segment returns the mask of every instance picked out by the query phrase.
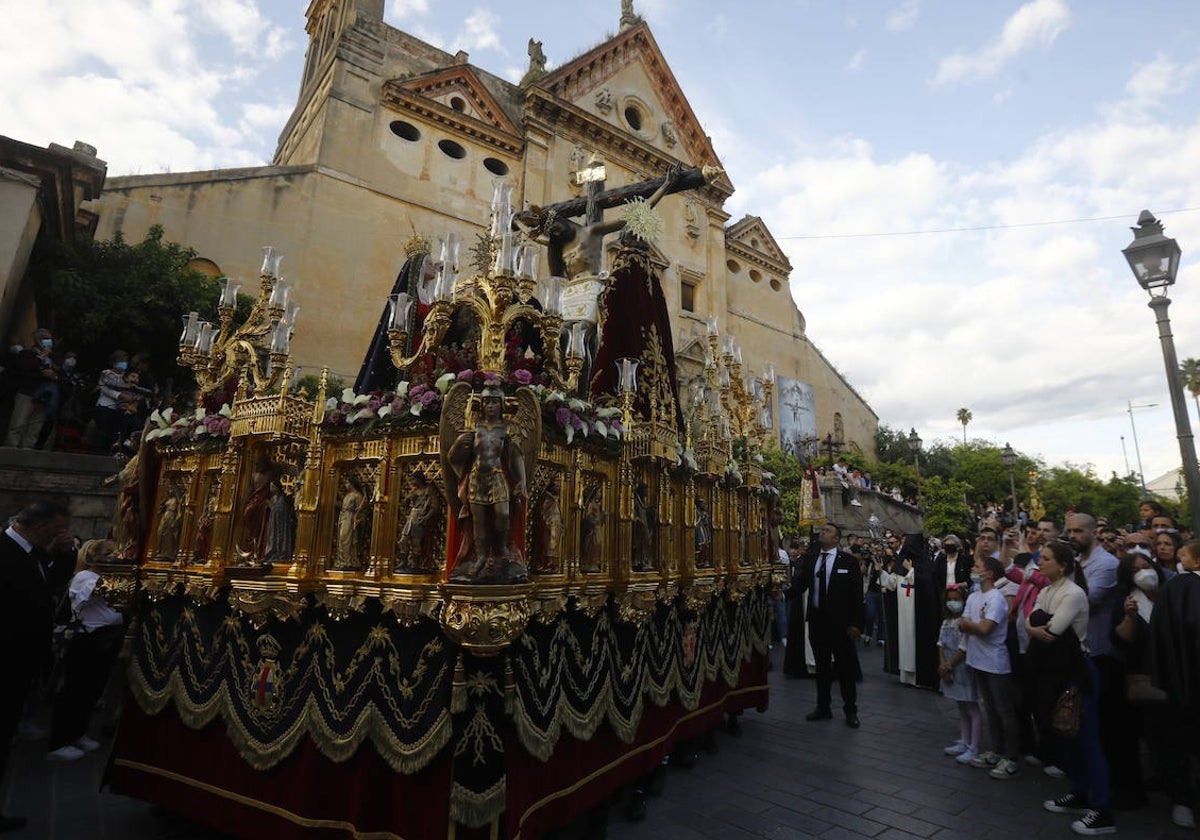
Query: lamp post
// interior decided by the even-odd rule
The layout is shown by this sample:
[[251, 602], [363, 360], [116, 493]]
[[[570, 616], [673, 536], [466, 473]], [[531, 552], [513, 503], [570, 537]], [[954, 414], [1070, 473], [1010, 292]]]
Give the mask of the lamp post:
[[1004, 467], [1008, 469], [1010, 480], [1010, 489], [1012, 501], [1012, 525], [1015, 526], [1019, 523], [1019, 506], [1015, 492], [1015, 485], [1014, 470], [1017, 460], [1017, 454], [1012, 448], [1010, 444], [1006, 442], [1005, 446], [1001, 453], [1001, 461]]
[[1169, 287], [1175, 283], [1181, 251], [1176, 240], [1163, 236], [1163, 225], [1147, 210], [1143, 210], [1138, 219], [1138, 227], [1133, 228], [1134, 240], [1122, 251], [1138, 282], [1150, 295], [1149, 307], [1155, 312], [1166, 370], [1167, 381], [1174, 415], [1193, 528], [1200, 525], [1200, 471], [1179, 373], [1179, 368], [1168, 313], [1170, 301], [1166, 295]]
[[1140, 448], [1136, 431], [1136, 425], [1134, 419], [1133, 411], [1137, 409], [1157, 407], [1158, 403], [1146, 404], [1142, 404], [1137, 406], [1133, 406], [1131, 401], [1127, 401], [1127, 411], [1130, 417], [1134, 443], [1136, 460], [1139, 468], [1138, 474], [1142, 492], [1142, 500], [1147, 499], [1149, 495], [1146, 487], [1140, 454]]
[[921, 480], [919, 462], [919, 456], [922, 445], [922, 440], [916, 431], [914, 426], [910, 431], [908, 438], [908, 442], [913, 453], [917, 487], [917, 499], [920, 500], [921, 494]]

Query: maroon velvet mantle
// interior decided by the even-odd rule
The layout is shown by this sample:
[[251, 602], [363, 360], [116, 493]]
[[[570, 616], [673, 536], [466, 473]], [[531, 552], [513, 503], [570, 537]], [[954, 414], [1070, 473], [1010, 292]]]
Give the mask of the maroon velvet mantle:
[[[281, 840], [339, 840], [367, 836], [380, 840], [427, 840], [450, 836], [449, 803], [452, 752], [447, 748], [419, 775], [394, 773], [368, 744], [344, 763], [333, 763], [305, 739], [293, 754], [269, 771], [254, 771], [240, 758], [219, 722], [197, 731], [185, 726], [170, 707], [160, 715], [147, 715], [131, 697], [127, 699], [109, 778], [113, 791], [146, 800], [236, 837]], [[725, 713], [767, 706], [767, 657], [756, 654], [742, 667], [737, 689], [718, 682], [706, 684], [698, 708], [688, 711], [676, 702], [661, 708], [647, 703], [634, 744], [624, 743], [605, 725], [587, 742], [563, 735], [548, 762], [539, 762], [510, 738], [506, 747], [507, 799], [501, 835], [510, 838], [533, 838], [571, 821], [627, 783], [653, 770], [677, 743], [717, 726]], [[471, 831], [458, 826], [452, 834], [458, 840], [488, 837], [487, 830]]]

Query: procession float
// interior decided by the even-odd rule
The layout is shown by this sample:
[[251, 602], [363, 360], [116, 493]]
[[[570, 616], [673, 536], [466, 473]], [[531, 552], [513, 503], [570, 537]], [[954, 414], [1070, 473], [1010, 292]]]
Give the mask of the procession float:
[[[496, 184], [489, 224], [468, 249], [451, 234], [436, 243], [415, 234], [355, 387], [331, 394], [324, 374], [312, 393], [297, 388], [289, 349], [298, 311], [273, 253], [267, 248], [252, 312], [238, 322], [236, 283], [226, 279], [215, 324], [187, 316], [178, 357], [199, 383], [195, 411], [155, 414], [121, 479], [118, 516], [122, 554], [135, 566], [123, 588], [139, 601], [126, 704], [110, 771], [111, 787], [242, 837], [535, 837], [563, 825], [655, 769], [672, 750], [747, 708], [766, 708], [772, 561], [777, 551], [777, 492], [761, 466], [763, 394], [750, 388], [737, 345], [710, 325], [706, 371], [679, 394], [667, 310], [646, 242], [655, 235], [654, 203], [665, 195], [700, 186], [711, 174], [695, 168], [558, 205], [513, 212], [511, 184]], [[601, 238], [619, 229], [622, 239], [609, 273], [598, 270]]]

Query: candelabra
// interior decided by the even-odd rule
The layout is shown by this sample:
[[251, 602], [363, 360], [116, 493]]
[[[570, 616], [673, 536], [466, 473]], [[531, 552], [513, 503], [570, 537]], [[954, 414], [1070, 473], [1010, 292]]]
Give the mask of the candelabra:
[[722, 338], [717, 330], [716, 317], [708, 319], [705, 376], [710, 405], [707, 433], [711, 448], [714, 443], [724, 448], [727, 457], [732, 457], [732, 443], [735, 438], [745, 441], [747, 456], [764, 442], [768, 425], [764, 420], [774, 390], [775, 370], [772, 364], [766, 364], [761, 385], [761, 399], [756, 393], [753, 385], [744, 374], [742, 351], [733, 336], [727, 335]]
[[216, 325], [200, 319], [197, 311], [183, 317], [183, 329], [179, 342], [179, 363], [193, 371], [201, 395], [212, 393], [227, 385], [236, 376], [243, 376], [242, 386], [261, 397], [277, 385], [289, 361], [290, 343], [299, 309], [291, 298], [291, 287], [278, 273], [283, 257], [268, 246], [263, 249], [259, 296], [246, 320], [235, 328], [234, 317], [240, 285], [230, 278], [223, 278]]
[[477, 365], [481, 371], [498, 372], [504, 371], [506, 338], [513, 325], [522, 319], [537, 329], [544, 349], [543, 369], [555, 387], [568, 392], [576, 387], [585, 357], [585, 324], [575, 323], [569, 328], [565, 359], [559, 345], [564, 326], [562, 314], [562, 277], [549, 277], [539, 281], [537, 274], [538, 251], [534, 244], [516, 240], [511, 230], [513, 212], [511, 203], [512, 185], [497, 181], [491, 207], [491, 228], [487, 243], [490, 270], [465, 278], [460, 275], [459, 253], [461, 244], [456, 234], [449, 233], [443, 241], [432, 294], [433, 299], [423, 322], [421, 341], [410, 357], [404, 355], [410, 313], [413, 302], [407, 292], [390, 295], [388, 336], [392, 363], [403, 371], [443, 341], [457, 311], [464, 310], [472, 314], [479, 326]]

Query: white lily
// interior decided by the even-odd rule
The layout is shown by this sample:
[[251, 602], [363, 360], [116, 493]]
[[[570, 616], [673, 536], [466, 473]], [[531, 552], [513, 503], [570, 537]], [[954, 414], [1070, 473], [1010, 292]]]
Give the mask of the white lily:
[[348, 387], [342, 391], [341, 397], [341, 401], [348, 404], [352, 403], [356, 395], [355, 394], [352, 388]]
[[325, 411], [333, 411], [338, 407], [339, 403], [337, 398], [331, 397], [326, 400], [325, 405]]
[[224, 403], [221, 407], [217, 413], [222, 416], [228, 419], [232, 419], [232, 408], [228, 403]]
[[365, 405], [370, 402], [371, 398], [370, 394], [362, 394], [356, 396], [353, 401], [351, 405], [357, 406], [361, 406]]
[[404, 397], [407, 395], [409, 388], [409, 382], [403, 381], [396, 385], [395, 393], [397, 397]]
[[595, 431], [602, 437], [606, 438], [609, 432], [608, 427], [602, 421], [598, 420], [594, 424]]
[[386, 403], [379, 408], [377, 415], [381, 419], [388, 416], [392, 412], [392, 407], [391, 403]]
[[441, 394], [445, 394], [449, 389], [452, 383], [457, 380], [457, 375], [453, 373], [445, 373], [435, 381], [435, 387]]

